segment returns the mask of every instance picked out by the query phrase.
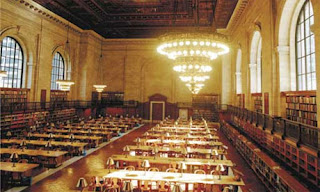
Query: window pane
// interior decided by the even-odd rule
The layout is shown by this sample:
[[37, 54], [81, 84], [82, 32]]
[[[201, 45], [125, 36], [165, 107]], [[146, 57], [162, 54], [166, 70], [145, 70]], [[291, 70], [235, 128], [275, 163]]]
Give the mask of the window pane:
[[307, 64], [306, 62], [307, 65], [306, 72], [309, 73], [311, 72], [311, 66], [310, 55], [307, 56], [307, 62], [306, 60]]
[[312, 85], [311, 90], [316, 90], [316, 73], [314, 73], [316, 72], [312, 73]]
[[302, 69], [301, 64], [301, 59], [298, 59], [298, 63], [297, 67], [298, 73], [297, 72], [298, 75], [302, 73], [302, 71], [301, 67]]
[[315, 54], [314, 52], [311, 56], [311, 71], [314, 72], [316, 71], [316, 65], [315, 58]]
[[64, 72], [65, 70], [64, 65], [64, 61], [60, 53], [58, 52], [56, 53], [55, 54], [52, 63], [51, 81], [51, 90], [58, 90], [59, 88], [56, 82], [58, 80], [64, 80]]
[[0, 68], [3, 70], [7, 71], [7, 77], [3, 79], [3, 84], [0, 85], [1, 87], [12, 88], [21, 88], [22, 84], [23, 66], [23, 55], [21, 47], [16, 40], [11, 37], [7, 36], [1, 42], [1, 59]]

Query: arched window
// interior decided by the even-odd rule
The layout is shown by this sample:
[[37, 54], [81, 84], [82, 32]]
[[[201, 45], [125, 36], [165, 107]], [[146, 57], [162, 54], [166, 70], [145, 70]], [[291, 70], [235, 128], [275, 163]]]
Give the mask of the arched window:
[[3, 78], [1, 82], [0, 80], [0, 87], [11, 88], [22, 88], [23, 86], [23, 71], [24, 73], [23, 64], [23, 53], [21, 47], [17, 41], [13, 38], [8, 36], [1, 41], [1, 55], [0, 70], [5, 71], [7, 72], [7, 76]]
[[316, 72], [315, 51], [315, 43], [314, 34], [311, 32], [310, 27], [314, 22], [313, 9], [310, 0], [307, 0], [304, 4], [300, 12], [296, 28], [296, 60], [297, 80], [298, 90], [316, 90]]
[[65, 65], [64, 60], [60, 53], [58, 52], [56, 52], [52, 61], [52, 65], [51, 80], [51, 90], [58, 90], [59, 88], [58, 84], [55, 82], [58, 80], [65, 80]]
[[236, 92], [237, 94], [241, 94], [242, 92], [242, 88], [241, 73], [241, 64], [242, 54], [241, 49], [238, 49], [237, 53], [236, 64]]
[[255, 31], [253, 36], [251, 44], [250, 59], [250, 77], [251, 89], [251, 93], [261, 93], [262, 85], [261, 75], [262, 65], [262, 40], [261, 35], [259, 31]]

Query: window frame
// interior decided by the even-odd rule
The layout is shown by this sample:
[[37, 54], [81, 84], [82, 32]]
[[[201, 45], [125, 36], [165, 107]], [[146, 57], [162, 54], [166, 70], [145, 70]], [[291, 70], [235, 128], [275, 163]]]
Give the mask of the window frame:
[[[52, 66], [51, 73], [51, 77], [50, 90], [54, 91], [59, 90], [59, 85], [55, 82], [58, 80], [65, 80], [66, 78], [66, 67], [65, 60], [60, 52], [55, 52], [55, 53], [52, 60], [51, 65]], [[62, 73], [62, 74], [59, 73], [63, 72]], [[61, 66], [62, 63], [62, 68]], [[57, 78], [52, 78], [55, 77]], [[62, 79], [61, 77], [62, 75]]]
[[[9, 78], [9, 74], [7, 74], [7, 77], [2, 77], [2, 85], [0, 85], [0, 87], [5, 88], [16, 88], [21, 89], [25, 86], [23, 86], [24, 78], [23, 80], [25, 70], [24, 63], [24, 52], [21, 45], [16, 38], [15, 38], [11, 36], [6, 36], [1, 40], [0, 51], [0, 56], [1, 54], [0, 63], [0, 69], [10, 68], [14, 69], [13, 70], [12, 78]], [[6, 46], [9, 44], [7, 43], [5, 45], [6, 51], [8, 51], [8, 48], [13, 49], [13, 53], [7, 54], [4, 57], [2, 54], [4, 46], [3, 47], [3, 42], [5, 38], [12, 39], [10, 40], [14, 43], [14, 47]], [[7, 58], [9, 60], [13, 58], [13, 63], [9, 62], [9, 66], [7, 67], [1, 64], [5, 64], [2, 61], [3, 56], [6, 62]], [[8, 79], [10, 83], [9, 86], [4, 87], [4, 83], [3, 79]], [[21, 70], [21, 74], [15, 78], [15, 74], [18, 73], [19, 75], [19, 70]], [[14, 80], [18, 81], [15, 83], [16, 87], [14, 87]], [[21, 59], [19, 58], [19, 54], [21, 54]], [[19, 53], [17, 53], [17, 48], [19, 51]], [[15, 67], [17, 63], [18, 67]]]
[[[298, 16], [296, 23], [295, 34], [295, 59], [296, 81], [296, 86], [298, 91], [309, 91], [316, 90], [316, 85], [317, 81], [316, 78], [313, 80], [312, 76], [316, 74], [315, 47], [315, 38], [313, 33], [310, 28], [311, 24], [310, 20], [313, 18], [313, 25], [314, 23], [314, 13], [311, 1], [310, 0], [306, 0], [300, 10]], [[307, 19], [305, 12], [308, 4], [308, 12]], [[309, 33], [307, 36], [306, 31], [306, 25], [309, 29]], [[310, 75], [310, 89], [308, 85], [309, 80], [308, 79], [308, 75]], [[309, 41], [309, 50], [307, 50], [307, 41]], [[313, 44], [314, 50], [312, 50], [312, 38], [314, 39]], [[312, 58], [314, 58], [314, 66], [312, 67]], [[302, 29], [301, 25], [303, 25], [303, 34], [301, 34], [301, 29]], [[308, 73], [308, 66], [309, 65], [310, 70]], [[308, 64], [307, 62], [309, 57], [310, 59]], [[298, 32], [300, 37], [298, 40]], [[306, 52], [310, 50], [309, 54]], [[315, 86], [313, 89], [313, 82]], [[312, 15], [310, 14], [312, 9]], [[313, 72], [312, 69], [313, 68], [315, 69]], [[299, 60], [300, 62], [302, 64], [299, 64]], [[309, 24], [308, 27], [307, 23]], [[298, 31], [300, 30], [300, 33]], [[298, 69], [301, 68], [301, 70]], [[298, 79], [301, 78], [301, 80]]]

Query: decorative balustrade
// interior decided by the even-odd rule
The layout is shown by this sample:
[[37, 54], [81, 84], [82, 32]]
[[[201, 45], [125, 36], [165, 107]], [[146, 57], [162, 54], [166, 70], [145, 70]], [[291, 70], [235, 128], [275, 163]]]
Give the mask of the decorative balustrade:
[[[281, 117], [266, 115], [268, 114], [263, 114], [248, 110], [248, 109], [236, 107], [234, 106], [228, 105], [226, 111], [233, 116], [244, 121], [249, 122], [257, 126], [261, 126], [265, 130], [271, 131], [271, 133], [280, 135], [283, 138], [288, 138], [292, 139], [296, 141], [298, 145], [303, 144], [318, 150], [320, 149], [320, 129], [316, 127], [298, 122], [289, 120]], [[236, 124], [233, 121], [232, 124]]]

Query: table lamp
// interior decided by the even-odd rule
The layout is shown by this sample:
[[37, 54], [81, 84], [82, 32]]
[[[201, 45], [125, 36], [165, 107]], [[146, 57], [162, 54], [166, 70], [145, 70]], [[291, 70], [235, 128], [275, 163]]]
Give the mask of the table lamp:
[[48, 141], [45, 146], [47, 149], [47, 153], [50, 153], [50, 150], [52, 146], [51, 141]]
[[12, 135], [12, 134], [9, 130], [6, 134], [6, 135], [8, 139], [9, 141], [10, 139]]
[[219, 176], [219, 180], [221, 180], [221, 172], [225, 171], [225, 169], [223, 165], [221, 164], [220, 164], [216, 167], [216, 171]]
[[206, 131], [207, 134], [211, 134], [210, 130], [207, 128]]
[[158, 147], [154, 147], [152, 151], [154, 154], [154, 159], [156, 159], [157, 154], [159, 151]]
[[127, 158], [129, 151], [130, 153], [130, 148], [127, 144], [123, 149], [124, 152], [126, 152], [126, 156], [125, 157]]
[[68, 132], [71, 133], [72, 131], [71, 127], [70, 129], [69, 127]]
[[73, 142], [74, 138], [74, 134], [70, 134], [69, 139], [71, 140], [71, 144]]
[[22, 150], [24, 153], [24, 147], [26, 146], [26, 142], [27, 141], [23, 140], [22, 141], [20, 144], [21, 148], [22, 146]]
[[91, 134], [92, 132], [91, 128], [90, 130], [89, 128], [88, 133]]
[[182, 148], [182, 152], [180, 153], [182, 153], [184, 157], [184, 161], [186, 157], [188, 153], [188, 152], [186, 148]]
[[218, 155], [219, 155], [217, 150], [215, 149], [211, 151], [211, 154], [214, 161], [214, 163], [217, 158], [218, 160]]
[[212, 139], [214, 137], [210, 134], [209, 133], [209, 138]]
[[110, 157], [109, 157], [106, 164], [109, 170], [109, 174], [110, 172], [111, 167], [115, 164], [113, 159]]
[[50, 140], [55, 136], [51, 133], [49, 133], [49, 136], [48, 136]]
[[78, 182], [77, 183], [76, 187], [80, 189], [81, 192], [82, 192], [84, 188], [88, 186], [87, 182], [85, 178], [79, 178]]
[[10, 158], [13, 163], [12, 167], [16, 167], [16, 165], [15, 164], [18, 158], [18, 154], [16, 153], [12, 153], [10, 157]]
[[146, 174], [147, 169], [151, 166], [150, 165], [149, 160], [143, 160], [142, 165], [141, 163], [141, 168], [142, 166], [145, 170], [145, 176]]
[[170, 137], [170, 135], [168, 131], [166, 134], [166, 137]]
[[141, 139], [139, 137], [136, 139], [137, 145], [139, 147], [141, 143]]
[[149, 136], [149, 133], [147, 132], [146, 131], [145, 136]]
[[27, 135], [29, 142], [30, 140], [31, 136], [32, 138], [32, 133], [30, 132], [28, 132]]
[[185, 162], [181, 162], [179, 165], [179, 169], [181, 169], [181, 178], [183, 175], [183, 170], [187, 170], [187, 167]]
[[160, 128], [160, 125], [158, 124], [155, 126], [158, 128]]

